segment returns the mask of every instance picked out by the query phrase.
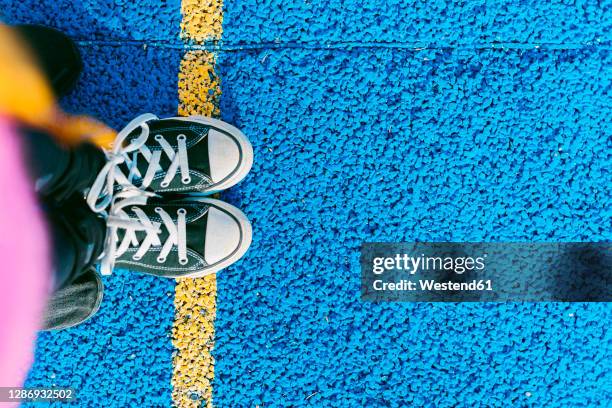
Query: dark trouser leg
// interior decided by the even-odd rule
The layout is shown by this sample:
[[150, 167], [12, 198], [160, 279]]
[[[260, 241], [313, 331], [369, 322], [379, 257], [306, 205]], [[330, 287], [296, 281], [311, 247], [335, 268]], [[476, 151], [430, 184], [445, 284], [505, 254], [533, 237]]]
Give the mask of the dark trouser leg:
[[[23, 131], [26, 160], [30, 165], [30, 172], [36, 183], [36, 189], [47, 215], [50, 236], [52, 240], [54, 276], [56, 289], [48, 304], [43, 323], [44, 329], [58, 329], [75, 326], [95, 314], [101, 302], [103, 290], [101, 281], [92, 265], [101, 253], [105, 234], [105, 223], [88, 208], [82, 197], [82, 191], [90, 186], [105, 162], [105, 156], [100, 149], [88, 143], [69, 149], [61, 147], [49, 135], [34, 131]], [[81, 58], [72, 40], [56, 30], [39, 26], [21, 26], [17, 28], [29, 44], [43, 71], [48, 78], [57, 96], [61, 96], [74, 86], [82, 68]]]
[[106, 233], [106, 227], [103, 219], [91, 211], [81, 195], [75, 194], [60, 204], [54, 203], [46, 203], [45, 210], [48, 222], [48, 227], [52, 242], [53, 262], [53, 273], [56, 289], [63, 287], [80, 276], [83, 271], [94, 265], [102, 252]]
[[85, 321], [94, 315], [99, 308], [103, 297], [103, 285], [101, 280], [94, 268], [89, 268], [82, 273], [79, 277], [54, 292], [47, 305], [43, 320], [43, 330], [57, 330], [75, 326]]
[[44, 316], [43, 330], [54, 330], [72, 327], [86, 320], [97, 312], [103, 296], [103, 285], [93, 265], [102, 252], [106, 228], [104, 221], [90, 210], [82, 196], [74, 195], [60, 206], [50, 206], [46, 209], [53, 247], [55, 290], [48, 303]]
[[82, 191], [91, 185], [105, 161], [104, 153], [95, 146], [86, 144], [70, 149], [65, 148], [56, 143], [50, 136], [39, 132], [27, 132], [24, 136], [26, 152], [26, 162], [30, 164], [30, 172], [37, 185], [36, 190], [47, 217], [47, 222], [52, 245], [54, 286], [55, 290], [48, 304], [44, 319], [44, 329], [59, 329], [73, 326], [87, 319], [97, 311], [102, 298], [102, 284], [93, 266], [103, 249], [106, 227], [103, 219], [91, 211], [84, 199]]
[[54, 272], [56, 289], [76, 278], [83, 270], [90, 266], [101, 253], [105, 235], [104, 221], [89, 209], [83, 197], [83, 191], [91, 185], [105, 162], [105, 156], [101, 149], [90, 144], [83, 144], [69, 148], [60, 145], [50, 135], [37, 131], [23, 132], [26, 161], [29, 165], [30, 173], [36, 184], [36, 190], [47, 216], [54, 256]]

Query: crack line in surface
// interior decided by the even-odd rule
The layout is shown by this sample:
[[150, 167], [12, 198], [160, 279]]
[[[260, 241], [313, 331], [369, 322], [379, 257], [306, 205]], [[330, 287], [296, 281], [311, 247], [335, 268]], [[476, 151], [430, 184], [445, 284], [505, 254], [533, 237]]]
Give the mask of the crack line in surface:
[[165, 48], [186, 50], [221, 51], [230, 52], [248, 50], [271, 50], [294, 49], [329, 50], [376, 49], [398, 49], [418, 51], [425, 50], [440, 50], [447, 49], [473, 51], [490, 50], [524, 50], [535, 49], [558, 50], [569, 50], [587, 48], [609, 50], [612, 44], [607, 42], [589, 43], [523, 43], [499, 42], [484, 44], [476, 44], [472, 46], [442, 45], [420, 42], [342, 42], [324, 43], [290, 42], [286, 43], [278, 42], [235, 44], [224, 42], [211, 42], [203, 44], [188, 44], [154, 39], [150, 40], [117, 39], [105, 40], [91, 40], [81, 39], [76, 41], [80, 45], [97, 45], [120, 46], [125, 45], [160, 48]]

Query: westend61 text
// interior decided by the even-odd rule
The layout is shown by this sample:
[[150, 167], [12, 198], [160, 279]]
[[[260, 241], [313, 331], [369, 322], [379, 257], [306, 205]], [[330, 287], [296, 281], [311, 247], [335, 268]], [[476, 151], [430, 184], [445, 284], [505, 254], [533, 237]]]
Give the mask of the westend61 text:
[[440, 282], [433, 280], [418, 280], [418, 283], [413, 281], [405, 280], [401, 280], [397, 282], [384, 282], [381, 280], [375, 280], [372, 285], [374, 290], [379, 291], [414, 291], [418, 290], [425, 291], [493, 291], [492, 280], [473, 280], [469, 282], [454, 282], [452, 281]]

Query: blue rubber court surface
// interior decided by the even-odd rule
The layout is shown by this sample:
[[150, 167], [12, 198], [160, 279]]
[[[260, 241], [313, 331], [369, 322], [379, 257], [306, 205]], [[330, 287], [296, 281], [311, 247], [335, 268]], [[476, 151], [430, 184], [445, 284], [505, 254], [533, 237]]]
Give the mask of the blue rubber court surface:
[[[359, 300], [359, 246], [366, 241], [612, 241], [612, 1], [551, 2], [521, 1], [446, 1], [225, 0], [222, 41], [201, 47], [218, 51], [217, 72], [222, 82], [221, 117], [243, 130], [253, 143], [256, 161], [248, 178], [221, 198], [241, 208], [253, 222], [253, 245], [243, 260], [217, 275], [217, 305], [213, 399], [217, 407], [612, 407], [612, 309], [609, 304], [561, 303], [371, 304]], [[90, 113], [118, 128], [143, 111], [168, 116], [177, 114], [177, 74], [185, 49], [180, 37], [181, 1], [0, 1], [4, 21], [44, 23], [61, 28], [78, 39], [86, 69], [77, 89], [63, 102], [68, 110]], [[79, 328], [41, 335], [28, 386], [70, 385], [78, 391], [79, 406], [172, 406], [172, 340], [174, 282], [119, 270], [105, 280], [105, 300], [98, 315]]]

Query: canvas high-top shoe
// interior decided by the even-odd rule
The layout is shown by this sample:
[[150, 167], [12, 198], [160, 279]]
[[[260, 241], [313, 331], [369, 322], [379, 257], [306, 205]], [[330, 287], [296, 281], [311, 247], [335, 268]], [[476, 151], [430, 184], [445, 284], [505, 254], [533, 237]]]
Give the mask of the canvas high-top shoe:
[[253, 160], [253, 151], [250, 143], [244, 134], [234, 127], [220, 120], [199, 116], [159, 119], [153, 114], [144, 114], [131, 121], [118, 135], [111, 150], [107, 152], [108, 161], [100, 173], [87, 194], [87, 200], [91, 208], [97, 212], [104, 211], [110, 204], [115, 194], [125, 189], [134, 189], [161, 194], [170, 193], [194, 193], [211, 194], [228, 188], [236, 184], [244, 178], [251, 168]]
[[111, 206], [107, 221], [108, 229], [104, 254], [101, 260], [101, 274], [110, 274], [114, 267], [121, 267], [154, 275], [173, 278], [186, 277], [200, 277], [213, 273], [234, 263], [244, 255], [250, 245], [252, 237], [251, 225], [245, 215], [238, 209], [219, 200], [202, 197], [190, 197], [183, 199], [163, 201], [140, 194], [134, 194], [125, 198], [120, 194]]

